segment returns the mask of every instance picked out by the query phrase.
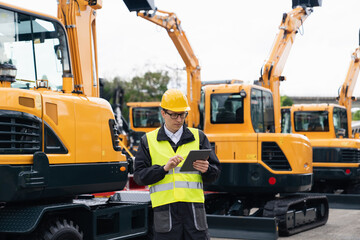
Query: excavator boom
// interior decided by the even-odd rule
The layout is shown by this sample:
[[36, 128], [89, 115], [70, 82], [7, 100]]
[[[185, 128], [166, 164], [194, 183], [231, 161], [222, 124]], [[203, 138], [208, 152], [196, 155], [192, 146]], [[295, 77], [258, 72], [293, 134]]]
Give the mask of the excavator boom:
[[345, 107], [347, 111], [348, 127], [348, 131], [349, 135], [350, 135], [352, 131], [351, 122], [352, 117], [351, 113], [352, 101], [356, 99], [353, 96], [353, 92], [356, 84], [360, 69], [360, 47], [359, 47], [352, 53], [351, 58], [351, 60], [349, 68], [344, 82], [340, 90], [339, 96], [338, 98], [339, 104]]
[[320, 5], [320, 4], [301, 5], [296, 7], [291, 11], [287, 13], [284, 13], [279, 28], [280, 30], [276, 37], [269, 57], [263, 67], [261, 75], [260, 80], [259, 80], [262, 86], [271, 90], [273, 94], [274, 99], [275, 123], [275, 132], [280, 134], [281, 130], [280, 121], [281, 123], [280, 114], [280, 91], [279, 89], [280, 85], [280, 81], [285, 80], [285, 77], [281, 75], [283, 71], [285, 64], [290, 52], [292, 46], [295, 40], [295, 37], [303, 23], [312, 12], [313, 10], [308, 7]]
[[101, 0], [94, 1], [86, 0], [71, 1], [63, 0], [58, 0], [58, 17], [65, 26], [69, 37], [69, 44], [71, 59], [73, 63], [74, 87], [76, 92], [85, 94], [86, 96], [99, 97], [99, 85], [97, 57], [96, 24], [96, 10], [103, 8]]
[[185, 33], [181, 27], [181, 22], [175, 14], [173, 13], [161, 10], [157, 10], [151, 14], [147, 11], [138, 12], [138, 17], [139, 16], [164, 28], [165, 28], [178, 51], [184, 62], [186, 66], [187, 76], [187, 97], [191, 107], [191, 110], [188, 117], [188, 126], [192, 126], [196, 127], [199, 125], [200, 117], [198, 106], [200, 99], [201, 83], [199, 62], [187, 38]]

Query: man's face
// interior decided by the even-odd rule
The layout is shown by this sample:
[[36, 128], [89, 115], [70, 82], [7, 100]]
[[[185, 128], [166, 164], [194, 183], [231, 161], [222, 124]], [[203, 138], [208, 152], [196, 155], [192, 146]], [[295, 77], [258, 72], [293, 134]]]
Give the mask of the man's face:
[[181, 127], [184, 123], [185, 119], [187, 115], [187, 112], [175, 112], [168, 110], [162, 110], [161, 113], [166, 125], [167, 129], [173, 133], [177, 132]]

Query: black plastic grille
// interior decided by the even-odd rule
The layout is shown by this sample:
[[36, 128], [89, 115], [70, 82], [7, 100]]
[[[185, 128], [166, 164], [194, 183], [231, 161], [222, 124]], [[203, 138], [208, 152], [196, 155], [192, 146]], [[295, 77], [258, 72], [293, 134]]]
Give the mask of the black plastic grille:
[[0, 154], [32, 154], [36, 152], [41, 150], [41, 122], [40, 118], [30, 114], [20, 112], [12, 111], [0, 111]]
[[338, 148], [325, 148], [313, 147], [313, 162], [341, 162], [340, 149]]
[[274, 170], [283, 171], [287, 171], [291, 170], [291, 167], [286, 157], [276, 142], [262, 142], [262, 161], [272, 169]]
[[109, 123], [110, 131], [112, 138], [113, 147], [115, 151], [120, 151], [122, 150], [120, 146], [119, 145], [120, 142], [119, 135], [118, 127], [115, 120], [113, 119], [109, 119]]
[[347, 162], [351, 163], [360, 162], [360, 151], [357, 149], [341, 149], [341, 153], [342, 159], [343, 162]]
[[332, 148], [328, 148], [314, 147], [313, 150], [313, 161], [316, 162], [321, 162], [342, 163], [359, 163], [360, 161], [360, 150], [355, 148], [335, 148], [337, 147]]

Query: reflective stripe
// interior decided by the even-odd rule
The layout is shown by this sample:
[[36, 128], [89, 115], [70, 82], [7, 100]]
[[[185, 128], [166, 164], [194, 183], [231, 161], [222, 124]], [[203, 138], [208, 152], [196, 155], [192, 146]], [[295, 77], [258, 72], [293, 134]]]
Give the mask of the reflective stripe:
[[[176, 181], [175, 184], [175, 188], [179, 188], [198, 189], [203, 189], [203, 184], [200, 182], [192, 182], [180, 181]], [[173, 189], [173, 183], [171, 182], [172, 183], [161, 184], [152, 186], [149, 188], [150, 194], [152, 193], [169, 190]]]
[[171, 182], [169, 183], [156, 185], [152, 186], [149, 188], [150, 194], [156, 192], [164, 191], [173, 189], [173, 182]]
[[203, 184], [200, 182], [192, 182], [180, 181], [176, 181], [175, 183], [175, 187], [177, 188], [181, 188], [198, 189], [203, 189]]
[[[200, 176], [200, 172], [198, 171], [190, 171], [182, 172], [180, 171], [181, 167], [175, 167], [174, 170], [175, 173], [188, 174], [199, 174]], [[169, 174], [173, 174], [173, 171], [169, 171], [168, 175]]]

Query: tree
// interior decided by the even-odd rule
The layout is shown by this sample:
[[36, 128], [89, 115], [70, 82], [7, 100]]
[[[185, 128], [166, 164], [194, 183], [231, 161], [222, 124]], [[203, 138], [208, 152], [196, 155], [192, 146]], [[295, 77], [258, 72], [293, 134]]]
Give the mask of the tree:
[[171, 78], [168, 76], [168, 72], [147, 72], [142, 76], [137, 76], [132, 79], [131, 82], [126, 82], [125, 87], [125, 102], [141, 102], [160, 101], [163, 93], [167, 90], [167, 86]]
[[285, 95], [283, 96], [281, 96], [281, 106], [292, 106], [293, 104], [293, 100], [289, 97]]
[[352, 120], [356, 121], [360, 120], [360, 110], [357, 111], [352, 114]]
[[[112, 81], [103, 80], [103, 93], [101, 97], [109, 101], [113, 108], [116, 103], [119, 103], [121, 106], [122, 113], [125, 119], [128, 119], [128, 109], [126, 106], [126, 102], [142, 102], [161, 101], [162, 94], [167, 90], [167, 86], [170, 80], [170, 78], [167, 71], [163, 72], [162, 71], [152, 72], [148, 71], [142, 76], [136, 76], [132, 78], [130, 82], [124, 80], [116, 76]], [[120, 102], [119, 99], [114, 99], [121, 96], [122, 98]], [[115, 94], [120, 92], [124, 94]]]

